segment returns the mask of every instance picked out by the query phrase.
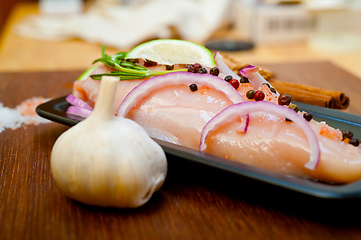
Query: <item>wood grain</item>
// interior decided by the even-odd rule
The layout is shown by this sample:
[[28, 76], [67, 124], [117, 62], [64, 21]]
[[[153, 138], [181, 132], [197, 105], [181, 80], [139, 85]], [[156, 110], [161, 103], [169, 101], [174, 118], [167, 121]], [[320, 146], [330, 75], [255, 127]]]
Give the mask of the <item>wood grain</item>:
[[[359, 201], [320, 199], [303, 195], [241, 177], [235, 176], [168, 155], [169, 170], [165, 184], [145, 206], [135, 209], [124, 209], [102, 208], [88, 206], [69, 199], [57, 188], [51, 176], [49, 161], [52, 147], [55, 141], [68, 127], [54, 123], [35, 126], [27, 126], [14, 130], [8, 129], [0, 134], [0, 239], [53, 239], [175, 239], [331, 239], [358, 239], [361, 235], [361, 226]], [[6, 106], [13, 107], [29, 97], [38, 96], [54, 98], [70, 93], [70, 85], [80, 72], [76, 71], [57, 72], [0, 73], [0, 99]], [[353, 81], [348, 74], [329, 63], [319, 63], [319, 67], [313, 70], [313, 77], [317, 78], [317, 84], [327, 86], [338, 78], [346, 79], [342, 85], [351, 97], [351, 103], [358, 90], [346, 82]], [[288, 76], [288, 69], [303, 72], [305, 66], [294, 64], [290, 68], [279, 65], [267, 66], [281, 76]], [[361, 106], [354, 104], [350, 110], [354, 113], [361, 113]], [[312, 81], [306, 73], [300, 76], [307, 82]], [[324, 74], [318, 72], [327, 67], [328, 72]]]

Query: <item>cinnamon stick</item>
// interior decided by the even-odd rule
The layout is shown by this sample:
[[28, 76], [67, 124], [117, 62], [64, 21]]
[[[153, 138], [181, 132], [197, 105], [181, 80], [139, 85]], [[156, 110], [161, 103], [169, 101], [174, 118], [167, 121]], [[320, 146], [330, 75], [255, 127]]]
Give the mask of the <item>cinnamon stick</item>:
[[[346, 109], [350, 103], [350, 99], [343, 92], [324, 89], [303, 84], [284, 82], [274, 79], [274, 74], [270, 71], [266, 69], [262, 68], [259, 73], [275, 88], [281, 93], [285, 93], [291, 95], [293, 101], [296, 101], [318, 106], [330, 108], [342, 109]], [[239, 74], [239, 70], [247, 66], [247, 63], [240, 63], [230, 57], [226, 54], [222, 52], [223, 60], [235, 73]]]
[[[239, 71], [243, 68], [249, 65], [251, 63], [241, 63], [231, 57], [225, 53], [221, 53], [221, 54], [223, 57], [223, 61], [229, 66], [232, 71], [239, 75]], [[273, 73], [270, 71], [262, 67], [259, 72], [262, 76], [264, 78], [267, 80], [269, 80], [274, 77]]]
[[283, 92], [287, 94], [291, 95], [293, 101], [297, 101], [306, 103], [318, 106], [331, 108], [342, 109], [346, 109], [350, 103], [350, 99], [343, 92], [339, 91], [328, 90], [303, 84], [283, 82], [275, 79], [271, 79], [270, 82], [274, 88], [276, 88], [278, 92]]

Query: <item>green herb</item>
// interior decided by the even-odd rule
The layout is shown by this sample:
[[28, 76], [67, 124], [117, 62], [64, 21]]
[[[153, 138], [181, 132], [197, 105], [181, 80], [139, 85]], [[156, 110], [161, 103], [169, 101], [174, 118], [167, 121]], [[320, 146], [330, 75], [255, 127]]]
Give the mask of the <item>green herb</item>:
[[169, 71], [152, 71], [144, 67], [134, 63], [123, 60], [127, 52], [121, 52], [117, 53], [112, 57], [106, 54], [105, 53], [105, 47], [106, 46], [102, 45], [102, 57], [94, 60], [93, 64], [100, 62], [108, 66], [114, 70], [110, 73], [106, 73], [96, 74], [90, 75], [91, 78], [97, 80], [101, 80], [102, 76], [117, 76], [121, 80], [141, 79], [146, 78], [152, 76], [164, 75], [170, 72], [187, 71], [187, 69], [181, 69]]
[[118, 52], [120, 53], [115, 53], [117, 54], [113, 55], [112, 60], [124, 60], [124, 58], [127, 52]]

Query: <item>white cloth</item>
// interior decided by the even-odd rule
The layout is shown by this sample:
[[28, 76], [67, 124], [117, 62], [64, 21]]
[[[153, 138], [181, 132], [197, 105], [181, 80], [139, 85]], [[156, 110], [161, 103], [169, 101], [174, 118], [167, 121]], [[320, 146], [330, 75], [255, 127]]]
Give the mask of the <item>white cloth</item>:
[[130, 48], [145, 40], [153, 38], [166, 38], [170, 37], [170, 27], [174, 28], [182, 39], [191, 41], [200, 42], [204, 41], [228, 19], [232, 0], [149, 0], [133, 6], [117, 5], [95, 4], [85, 13], [69, 15], [35, 15], [27, 16], [21, 23], [16, 26], [17, 33], [22, 36], [49, 41], [59, 41], [74, 38], [79, 38], [89, 42], [102, 44], [122, 49], [126, 48]]

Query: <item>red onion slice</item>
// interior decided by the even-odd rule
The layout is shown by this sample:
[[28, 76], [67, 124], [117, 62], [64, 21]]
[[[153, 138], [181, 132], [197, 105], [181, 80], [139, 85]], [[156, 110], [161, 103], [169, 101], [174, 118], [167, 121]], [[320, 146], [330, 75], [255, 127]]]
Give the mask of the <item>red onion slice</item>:
[[234, 87], [227, 82], [217, 77], [210, 74], [198, 74], [186, 72], [173, 72], [175, 73], [170, 73], [160, 76], [153, 77], [143, 82], [136, 87], [130, 92], [129, 92], [120, 105], [118, 109], [117, 116], [121, 116], [124, 117], [139, 101], [145, 97], [151, 92], [160, 88], [173, 85], [185, 84], [186, 85], [195, 84], [209, 87], [215, 89], [224, 93], [233, 103], [237, 103], [244, 102], [242, 97], [234, 88]]
[[83, 108], [75, 106], [69, 106], [66, 112], [66, 113], [78, 116], [85, 118], [87, 118], [92, 112], [92, 110], [90, 110]]
[[217, 51], [214, 58], [215, 58], [216, 65], [220, 72], [226, 75], [230, 75], [235, 79], [240, 80], [240, 76], [239, 76], [231, 70], [227, 64], [223, 61], [223, 56], [218, 52]]
[[[225, 109], [212, 118], [204, 127], [201, 134], [200, 151], [204, 151], [207, 148], [206, 141], [210, 134], [223, 124], [229, 121], [236, 116], [245, 116], [250, 113], [258, 112], [262, 112], [275, 115], [284, 117], [290, 119], [302, 129], [306, 135], [310, 148], [310, 160], [305, 165], [305, 167], [315, 171], [320, 159], [320, 148], [319, 143], [317, 137], [315, 133], [312, 129], [309, 124], [302, 116], [298, 115], [295, 111], [284, 106], [277, 105], [269, 102], [261, 102], [245, 102], [229, 106]], [[248, 122], [244, 128], [247, 130]]]
[[262, 84], [267, 83], [269, 83], [257, 72], [260, 70], [259, 67], [253, 66], [254, 65], [249, 65], [244, 68], [240, 70], [240, 74], [245, 77], [249, 79], [250, 82], [255, 89], [258, 89]]
[[66, 97], [66, 101], [70, 104], [74, 106], [75, 106], [89, 110], [92, 110], [92, 108], [85, 102], [79, 98], [78, 98], [75, 96], [71, 94], [70, 94]]
[[[240, 74], [245, 77], [249, 79], [249, 81], [255, 89], [257, 89], [262, 85], [265, 83], [267, 83], [271, 85], [268, 81], [263, 78], [259, 73], [260, 68], [256, 66], [250, 65], [248, 65], [240, 70]], [[276, 91], [277, 96], [279, 96], [279, 93]]]

